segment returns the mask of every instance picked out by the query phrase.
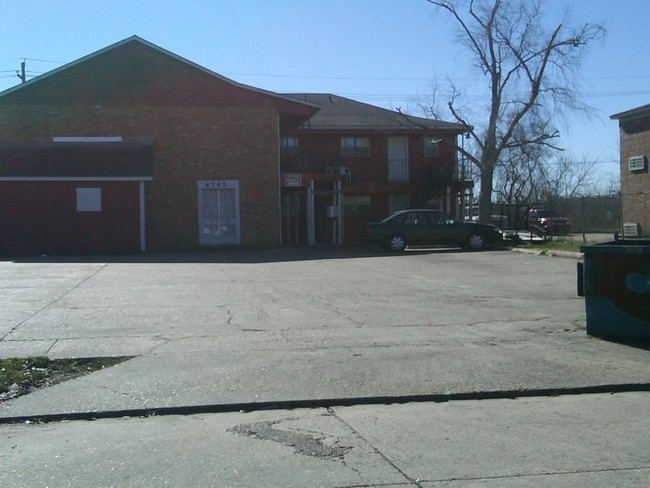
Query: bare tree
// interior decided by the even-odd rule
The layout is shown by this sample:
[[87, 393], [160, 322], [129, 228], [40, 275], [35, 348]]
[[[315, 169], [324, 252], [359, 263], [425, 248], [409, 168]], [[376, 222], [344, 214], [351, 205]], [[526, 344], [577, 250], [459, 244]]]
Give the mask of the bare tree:
[[495, 168], [493, 189], [498, 203], [513, 204], [520, 204], [529, 203], [537, 198], [539, 184], [543, 171], [544, 160], [548, 155], [548, 151], [544, 151], [541, 146], [525, 146], [511, 150], [505, 151]]
[[538, 187], [538, 199], [559, 210], [565, 210], [566, 203], [570, 200], [578, 196], [582, 195], [587, 187], [591, 182], [595, 163], [586, 159], [574, 160], [567, 156], [561, 156], [554, 161], [542, 166], [540, 174], [541, 178]]
[[466, 126], [473, 142], [473, 149], [458, 146], [458, 150], [479, 169], [481, 189], [479, 209], [481, 221], [488, 221], [490, 214], [495, 169], [504, 153], [528, 146], [543, 146], [558, 150], [555, 118], [567, 109], [585, 109], [576, 96], [576, 75], [585, 47], [605, 34], [603, 27], [596, 24], [588, 24], [575, 28], [560, 23], [549, 29], [544, 24], [540, 0], [426, 0], [449, 14], [458, 27], [459, 40], [471, 53], [474, 65], [486, 79], [490, 92], [485, 123], [477, 123], [480, 119], [470, 120], [467, 112], [458, 103], [457, 91], [452, 95], [447, 107], [456, 121]]

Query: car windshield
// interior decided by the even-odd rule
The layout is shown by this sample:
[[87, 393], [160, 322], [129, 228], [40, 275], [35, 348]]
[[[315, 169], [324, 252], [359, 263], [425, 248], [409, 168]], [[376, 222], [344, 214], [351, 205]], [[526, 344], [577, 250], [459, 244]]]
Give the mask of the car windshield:
[[394, 217], [400, 213], [399, 211], [391, 213], [386, 217], [380, 221], [380, 222], [384, 223], [389, 221], [394, 218]]
[[430, 211], [426, 210], [422, 210], [410, 211], [397, 211], [390, 214], [387, 217], [380, 221], [380, 223], [386, 223], [390, 222], [399, 223], [415, 223], [419, 216], [424, 218], [423, 222], [427, 222], [431, 224], [455, 223], [455, 219], [443, 212], [434, 210]]

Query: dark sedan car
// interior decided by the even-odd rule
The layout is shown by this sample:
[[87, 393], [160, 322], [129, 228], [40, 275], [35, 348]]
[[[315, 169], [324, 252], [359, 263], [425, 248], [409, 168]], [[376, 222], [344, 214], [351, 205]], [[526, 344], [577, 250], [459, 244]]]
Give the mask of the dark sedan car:
[[476, 250], [481, 249], [490, 244], [502, 240], [502, 232], [497, 226], [472, 222], [462, 222], [454, 219], [442, 211], [427, 209], [411, 209], [395, 212], [379, 222], [365, 224], [366, 237], [368, 241], [382, 245], [393, 251], [403, 251], [408, 245], [451, 245], [465, 247]]

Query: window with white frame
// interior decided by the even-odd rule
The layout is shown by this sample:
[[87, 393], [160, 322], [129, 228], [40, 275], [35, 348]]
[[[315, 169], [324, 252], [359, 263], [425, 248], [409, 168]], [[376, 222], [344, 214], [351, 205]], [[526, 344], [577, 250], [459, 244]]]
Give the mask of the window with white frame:
[[370, 157], [370, 139], [367, 137], [341, 137], [341, 144], [340, 153], [341, 157]]
[[439, 157], [439, 143], [441, 142], [439, 139], [431, 137], [424, 137], [423, 140], [423, 157]]
[[299, 142], [297, 137], [282, 137], [280, 143], [280, 151], [282, 156], [293, 156], [299, 153]]

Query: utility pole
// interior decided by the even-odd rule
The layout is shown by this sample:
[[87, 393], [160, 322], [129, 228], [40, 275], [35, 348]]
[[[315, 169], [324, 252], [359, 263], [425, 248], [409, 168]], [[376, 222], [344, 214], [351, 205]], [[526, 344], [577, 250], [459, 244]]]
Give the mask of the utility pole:
[[17, 75], [21, 80], [22, 84], [26, 82], [26, 77], [25, 70], [26, 60], [24, 59], [21, 63], [21, 69], [19, 73], [17, 70]]

